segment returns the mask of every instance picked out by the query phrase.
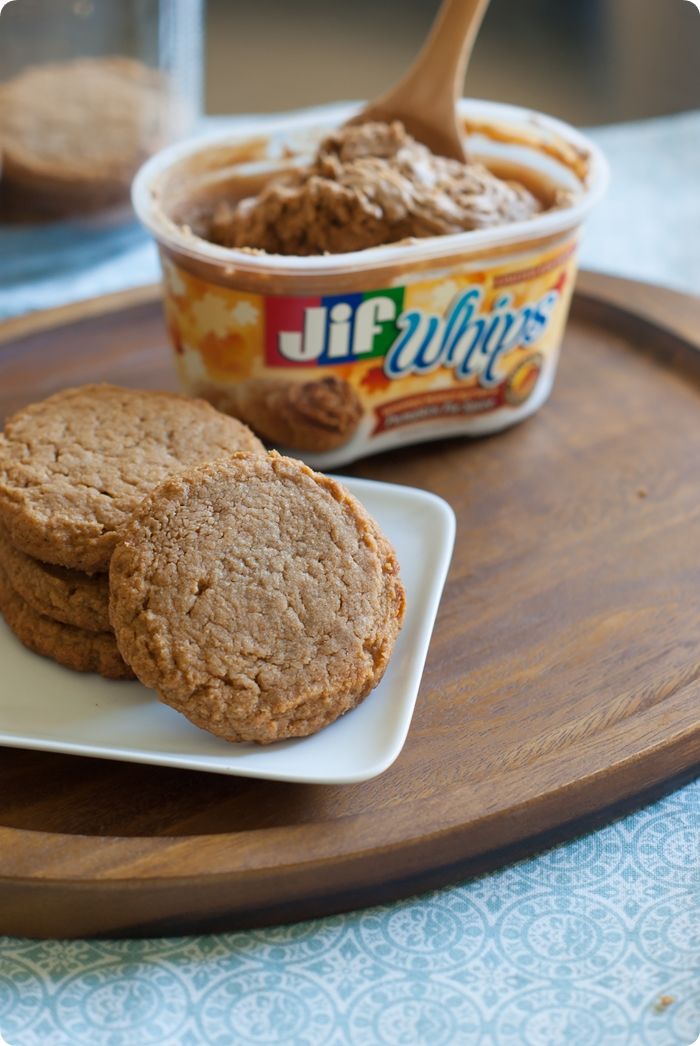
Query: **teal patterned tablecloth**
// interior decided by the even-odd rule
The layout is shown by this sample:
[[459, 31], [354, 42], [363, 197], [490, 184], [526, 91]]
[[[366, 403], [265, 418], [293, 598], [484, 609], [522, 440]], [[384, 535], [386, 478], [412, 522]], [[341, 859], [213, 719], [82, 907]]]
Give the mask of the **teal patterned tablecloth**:
[[690, 1046], [700, 1031], [700, 781], [645, 810], [548, 853], [471, 882], [385, 907], [274, 929], [199, 937], [141, 941], [41, 942], [4, 940], [0, 962], [0, 1028], [10, 1046], [145, 1046], [149, 1044], [258, 1044], [446, 1046], [480, 1044], [515, 1046]]
[[[301, 924], [256, 931], [173, 939], [45, 942], [0, 938], [0, 1041], [13, 1046], [182, 1046], [256, 1044], [368, 1046], [692, 1046], [700, 1038], [700, 780], [601, 830], [492, 874], [401, 903]], [[592, 221], [583, 256], [586, 265], [700, 291], [700, 113], [684, 116], [595, 132], [612, 161], [614, 180], [609, 198]], [[58, 229], [49, 255], [38, 234], [0, 231], [0, 315], [9, 315], [156, 279], [155, 251], [134, 227], [117, 233], [97, 229], [87, 240], [68, 227]]]
[[202, 937], [135, 941], [43, 942], [4, 940], [0, 957], [0, 1029], [10, 1046], [108, 1046], [281, 1044], [299, 1046], [477, 1046], [689, 1046], [700, 1034], [700, 781], [645, 810], [545, 854], [473, 881], [397, 904], [286, 927]]

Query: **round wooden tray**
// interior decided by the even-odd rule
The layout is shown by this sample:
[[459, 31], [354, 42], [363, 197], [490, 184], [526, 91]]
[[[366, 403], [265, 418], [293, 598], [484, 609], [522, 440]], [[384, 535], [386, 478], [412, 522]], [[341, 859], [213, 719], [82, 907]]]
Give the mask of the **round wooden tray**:
[[[445, 497], [457, 512], [459, 537], [408, 742], [396, 765], [376, 780], [343, 788], [279, 784], [4, 748], [0, 762], [0, 933], [39, 936], [135, 935], [214, 930], [308, 917], [392, 899], [467, 876], [611, 815], [631, 800], [690, 775], [700, 762], [700, 424], [700, 354], [683, 332], [700, 331], [700, 304], [693, 299], [634, 283], [584, 274], [573, 309], [553, 398], [533, 419], [497, 437], [426, 444], [366, 461], [349, 470], [358, 475], [425, 487]], [[0, 331], [0, 415], [65, 385], [105, 379], [132, 385], [170, 387], [174, 380], [155, 288], [7, 323]]]

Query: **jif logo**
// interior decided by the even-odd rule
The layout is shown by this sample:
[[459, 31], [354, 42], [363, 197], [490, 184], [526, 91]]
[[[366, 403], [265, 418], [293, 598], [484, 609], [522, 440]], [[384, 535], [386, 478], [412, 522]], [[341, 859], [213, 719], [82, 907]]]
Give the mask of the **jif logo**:
[[268, 298], [266, 304], [266, 358], [269, 365], [286, 366], [338, 364], [364, 358], [384, 356], [398, 334], [397, 319], [403, 310], [404, 288], [391, 288], [382, 291], [310, 298]]

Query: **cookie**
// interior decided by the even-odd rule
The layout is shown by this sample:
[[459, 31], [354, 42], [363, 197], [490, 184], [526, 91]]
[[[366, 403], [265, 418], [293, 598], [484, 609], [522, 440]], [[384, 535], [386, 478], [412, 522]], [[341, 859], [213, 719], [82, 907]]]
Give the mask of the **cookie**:
[[187, 467], [243, 450], [263, 452], [262, 445], [244, 424], [215, 410], [210, 404], [175, 394], [121, 388], [109, 385], [89, 385], [60, 391], [44, 401], [26, 407], [8, 420], [0, 437], [0, 521], [12, 545], [36, 559], [86, 572], [106, 572], [118, 532], [145, 495], [168, 476]]
[[29, 556], [13, 546], [0, 528], [0, 565], [4, 570], [12, 587], [23, 600], [39, 613], [61, 622], [94, 632], [110, 631], [109, 612], [109, 586], [107, 573], [90, 574], [42, 562]]
[[264, 743], [312, 734], [359, 704], [381, 680], [402, 622], [405, 602], [396, 556], [364, 508], [336, 481], [316, 473], [298, 461], [272, 453], [266, 456], [244, 454], [192, 469], [161, 484], [144, 502], [123, 530], [110, 566], [110, 616], [122, 655], [142, 681], [195, 724], [227, 740]]
[[2, 185], [13, 197], [16, 206], [34, 206], [38, 217], [56, 217], [86, 213], [128, 200], [130, 183], [134, 173], [147, 156], [165, 144], [170, 134], [167, 96], [162, 75], [137, 61], [126, 57], [97, 57], [29, 67], [0, 87], [0, 136], [3, 156]]
[[64, 624], [37, 612], [16, 593], [10, 584], [4, 571], [0, 568], [0, 610], [12, 632], [27, 648], [64, 666], [80, 672], [94, 672], [111, 679], [134, 679], [133, 672], [120, 655], [114, 635], [110, 632], [92, 632]]
[[316, 453], [327, 452], [347, 443], [355, 433], [363, 413], [362, 406], [357, 393], [349, 383], [335, 376], [301, 382], [266, 378], [252, 379], [226, 390], [219, 405], [248, 424], [264, 439], [278, 446]]

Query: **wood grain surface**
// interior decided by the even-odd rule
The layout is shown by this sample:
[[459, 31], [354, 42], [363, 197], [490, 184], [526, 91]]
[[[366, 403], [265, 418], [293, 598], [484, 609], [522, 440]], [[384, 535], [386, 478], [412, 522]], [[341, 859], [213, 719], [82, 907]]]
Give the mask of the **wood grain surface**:
[[[458, 541], [405, 751], [391, 769], [374, 781], [342, 787], [279, 784], [10, 749], [0, 749], [0, 933], [40, 936], [136, 935], [224, 929], [301, 918], [387, 900], [458, 879], [608, 816], [631, 801], [693, 774], [700, 761], [700, 354], [689, 339], [700, 327], [700, 304], [694, 299], [639, 284], [584, 274], [579, 285], [553, 397], [533, 419], [496, 437], [425, 444], [368, 460], [347, 470], [353, 474], [425, 487], [446, 498], [458, 514]], [[156, 292], [140, 292], [136, 301], [124, 296], [21, 321], [0, 331], [0, 415], [69, 384], [103, 379], [136, 386], [175, 387]]]

